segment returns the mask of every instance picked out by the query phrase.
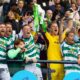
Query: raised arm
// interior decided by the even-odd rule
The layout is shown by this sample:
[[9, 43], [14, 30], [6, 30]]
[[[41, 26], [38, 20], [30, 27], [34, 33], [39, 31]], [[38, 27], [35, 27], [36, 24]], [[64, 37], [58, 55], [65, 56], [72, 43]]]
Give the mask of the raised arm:
[[64, 19], [62, 19], [60, 23], [59, 34], [59, 40], [61, 44], [64, 40], [66, 36], [65, 36], [67, 32], [71, 30], [73, 26], [71, 25], [73, 24], [72, 21], [69, 22], [67, 27], [64, 31], [65, 26], [64, 25]]

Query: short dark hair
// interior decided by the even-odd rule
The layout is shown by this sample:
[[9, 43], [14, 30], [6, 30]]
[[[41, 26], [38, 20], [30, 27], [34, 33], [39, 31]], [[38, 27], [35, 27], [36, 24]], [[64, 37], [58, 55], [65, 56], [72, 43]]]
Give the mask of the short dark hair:
[[14, 44], [14, 48], [15, 46], [20, 44], [20, 42], [23, 42], [25, 44], [23, 40], [22, 39], [19, 39], [15, 40]]
[[74, 33], [75, 32], [71, 30], [67, 32], [66, 33], [66, 37], [68, 37], [70, 33]]
[[[0, 21], [0, 25], [4, 25], [6, 24], [2, 22], [1, 23]], [[1, 26], [1, 27], [2, 27], [3, 26]]]
[[30, 26], [27, 24], [26, 24], [22, 26], [22, 30], [25, 26]]
[[53, 24], [58, 24], [56, 23], [58, 22], [54, 21], [52, 22], [48, 25], [49, 29], [52, 25]]
[[12, 26], [11, 22], [6, 22], [5, 25], [8, 24]]

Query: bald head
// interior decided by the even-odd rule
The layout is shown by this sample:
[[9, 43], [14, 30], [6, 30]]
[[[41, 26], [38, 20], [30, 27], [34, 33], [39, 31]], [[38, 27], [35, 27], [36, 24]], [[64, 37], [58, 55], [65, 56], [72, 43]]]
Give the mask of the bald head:
[[47, 17], [51, 19], [53, 14], [52, 10], [47, 10], [47, 14], [46, 12]]

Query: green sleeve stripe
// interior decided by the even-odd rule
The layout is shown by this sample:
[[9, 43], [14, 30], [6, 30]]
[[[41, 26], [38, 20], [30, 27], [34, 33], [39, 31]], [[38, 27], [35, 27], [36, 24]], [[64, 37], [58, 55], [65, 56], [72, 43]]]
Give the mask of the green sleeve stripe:
[[35, 57], [37, 55], [35, 54], [31, 54], [33, 55], [29, 55], [29, 57]]
[[73, 66], [67, 66], [63, 68], [66, 70], [73, 69], [73, 70], [77, 69], [75, 70], [80, 70], [80, 68]]
[[71, 57], [78, 58], [78, 56], [71, 54], [73, 53], [69, 54], [70, 53], [66, 54], [63, 54], [63, 57]]
[[27, 54], [28, 54], [34, 51], [35, 49], [35, 47], [32, 48], [32, 49], [25, 52]]
[[36, 67], [41, 68], [41, 65], [40, 64], [36, 64]]
[[2, 56], [4, 55], [0, 55], [0, 57], [4, 58], [8, 57], [6, 55]]

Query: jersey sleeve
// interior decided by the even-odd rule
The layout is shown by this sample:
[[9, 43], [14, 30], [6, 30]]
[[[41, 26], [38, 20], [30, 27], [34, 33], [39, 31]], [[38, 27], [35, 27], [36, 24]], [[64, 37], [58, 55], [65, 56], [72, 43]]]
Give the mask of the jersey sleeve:
[[12, 49], [8, 51], [8, 57], [11, 59], [13, 59], [20, 53], [21, 49], [19, 47], [18, 49], [14, 50], [16, 49]]
[[51, 42], [52, 37], [49, 32], [46, 32], [45, 35], [49, 42], [50, 40]]

